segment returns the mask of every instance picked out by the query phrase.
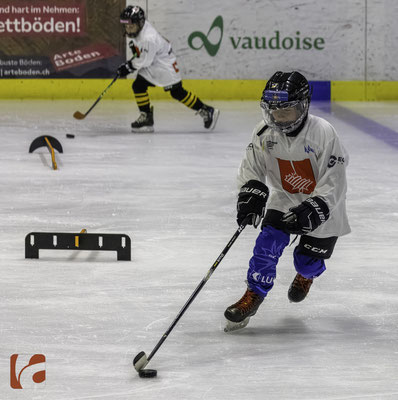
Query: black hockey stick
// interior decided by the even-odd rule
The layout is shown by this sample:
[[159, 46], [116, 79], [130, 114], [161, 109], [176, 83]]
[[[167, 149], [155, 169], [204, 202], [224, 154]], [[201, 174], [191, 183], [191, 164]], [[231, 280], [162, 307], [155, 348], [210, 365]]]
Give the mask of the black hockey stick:
[[188, 308], [202, 289], [224, 257], [232, 246], [249, 221], [252, 216], [248, 216], [242, 223], [232, 237], [229, 242], [214, 263], [190, 297], [178, 314], [177, 316], [170, 326], [156, 345], [148, 357], [147, 357], [145, 352], [143, 351], [137, 354], [133, 362], [135, 369], [139, 372], [146, 366], [156, 353], [178, 322]]
[[74, 118], [80, 120], [84, 119], [91, 111], [97, 104], [101, 99], [107, 91], [114, 83], [119, 77], [121, 75], [117, 74], [112, 81], [100, 95], [94, 103], [85, 114], [83, 114], [79, 111], [76, 111], [73, 115]]

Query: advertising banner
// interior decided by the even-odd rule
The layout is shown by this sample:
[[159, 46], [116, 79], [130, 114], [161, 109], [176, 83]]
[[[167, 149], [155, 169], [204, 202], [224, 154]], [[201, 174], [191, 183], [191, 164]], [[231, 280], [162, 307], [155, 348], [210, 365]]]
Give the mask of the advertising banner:
[[149, 19], [163, 35], [171, 41], [185, 79], [264, 79], [277, 70], [299, 70], [312, 80], [398, 80], [396, 43], [398, 39], [398, 26], [395, 21], [398, 10], [398, 2], [394, 0], [385, 0], [376, 2], [354, 1], [336, 0], [303, 1], [289, 0], [268, 1], [250, 0], [230, 0], [213, 7], [213, 0], [203, 0], [199, 2], [188, 0], [170, 0], [165, 8], [163, 0], [149, 0]]
[[364, 2], [347, 2], [343, 0], [314, 2], [306, 1], [282, 0], [278, 1], [230, 0], [225, 7], [211, 7], [211, 0], [193, 3], [189, 0], [179, 0], [179, 12], [174, 15], [174, 22], [172, 13], [164, 14], [161, 0], [151, 0], [149, 18], [171, 42], [179, 63], [186, 78], [208, 79], [209, 73], [213, 79], [266, 79], [276, 70], [299, 70], [312, 80], [329, 80], [340, 75], [341, 78], [364, 76], [363, 61], [364, 48], [363, 37], [364, 21], [362, 17], [364, 13]]
[[36, 2], [25, 0], [11, 1], [3, 0], [0, 4], [0, 78], [107, 78], [113, 76], [118, 66], [125, 60], [126, 56], [122, 29], [119, 22], [119, 16], [125, 5], [125, 0], [41, 0]]

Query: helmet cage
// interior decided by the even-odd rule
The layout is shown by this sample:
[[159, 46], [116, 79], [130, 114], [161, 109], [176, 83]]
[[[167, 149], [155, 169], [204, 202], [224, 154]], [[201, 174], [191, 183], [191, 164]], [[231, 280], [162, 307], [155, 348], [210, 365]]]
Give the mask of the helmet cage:
[[281, 102], [274, 101], [270, 102], [262, 100], [260, 104], [261, 109], [264, 121], [270, 127], [281, 133], [288, 134], [292, 132], [299, 127], [307, 115], [309, 107], [309, 102], [307, 99]]
[[264, 120], [268, 126], [276, 130], [281, 133], [290, 134], [300, 127], [307, 117], [311, 98], [312, 91], [305, 77], [296, 71], [290, 72], [284, 72], [278, 71], [269, 79], [262, 94], [260, 105]]

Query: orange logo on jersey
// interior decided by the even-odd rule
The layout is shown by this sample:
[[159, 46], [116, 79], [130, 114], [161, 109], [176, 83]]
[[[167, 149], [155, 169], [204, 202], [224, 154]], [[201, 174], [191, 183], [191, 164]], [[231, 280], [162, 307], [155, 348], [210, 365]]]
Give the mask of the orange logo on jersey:
[[293, 161], [277, 159], [278, 161], [282, 185], [283, 189], [290, 193], [301, 193], [308, 194], [312, 193], [315, 188], [316, 183], [311, 163], [309, 159], [298, 161]]
[[132, 52], [133, 56], [138, 58], [139, 57], [140, 57], [141, 52], [139, 48], [135, 45], [133, 41], [132, 40], [129, 42], [129, 46]]

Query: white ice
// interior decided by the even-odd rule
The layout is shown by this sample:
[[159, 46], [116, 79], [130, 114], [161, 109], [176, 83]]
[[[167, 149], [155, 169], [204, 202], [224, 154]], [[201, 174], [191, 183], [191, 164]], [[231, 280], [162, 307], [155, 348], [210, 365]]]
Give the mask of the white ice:
[[[261, 117], [258, 102], [215, 102], [222, 112], [215, 132], [204, 132], [201, 118], [176, 102], [154, 102], [156, 134], [131, 134], [128, 125], [138, 115], [134, 101], [102, 101], [83, 122], [72, 119], [74, 111], [86, 112], [91, 101], [1, 101], [0, 250], [0, 399], [73, 400], [83, 399], [142, 400], [169, 399], [210, 400], [233, 399], [283, 400], [398, 399], [398, 150], [341, 120], [338, 112], [328, 112], [327, 104], [313, 103], [311, 112], [327, 119], [335, 126], [350, 153], [348, 207], [353, 232], [339, 240], [326, 272], [315, 282], [307, 299], [301, 304], [289, 304], [286, 292], [295, 274], [292, 259], [293, 246], [287, 249], [280, 261], [275, 287], [247, 328], [229, 335], [223, 332], [225, 308], [240, 298], [244, 291], [247, 266], [258, 231], [248, 226], [148, 366], [159, 370], [157, 379], [140, 379], [132, 366], [133, 357], [142, 350], [149, 354], [236, 230], [235, 216], [235, 175], [253, 128]], [[24, 237], [30, 232], [78, 232], [85, 227], [89, 233], [127, 233], [132, 239], [132, 261], [117, 261], [115, 252], [65, 251], [41, 251], [39, 260], [24, 259]], [[10, 388], [10, 355], [46, 355], [46, 385], [19, 390]], [[350, 103], [346, 106], [398, 132], [397, 103]], [[59, 170], [52, 170], [49, 153], [45, 147], [28, 154], [30, 142], [40, 135], [52, 135], [62, 142], [64, 154], [56, 154]], [[66, 139], [66, 133], [76, 133], [75, 139]]]

